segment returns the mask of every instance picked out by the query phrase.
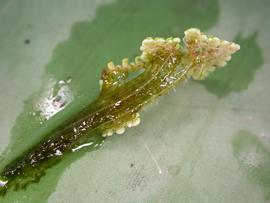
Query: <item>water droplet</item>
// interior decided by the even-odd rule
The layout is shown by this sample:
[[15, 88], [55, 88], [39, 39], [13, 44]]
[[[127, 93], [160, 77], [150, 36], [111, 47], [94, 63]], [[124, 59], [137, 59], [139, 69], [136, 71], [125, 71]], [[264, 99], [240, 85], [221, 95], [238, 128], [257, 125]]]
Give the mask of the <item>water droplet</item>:
[[37, 105], [38, 110], [42, 111], [41, 112], [41, 116], [42, 116], [47, 120], [60, 111], [68, 105], [73, 99], [73, 94], [70, 87], [67, 82], [63, 81], [65, 80], [60, 80], [58, 83], [52, 79], [48, 82], [48, 87], [46, 87], [46, 91], [45, 91]]

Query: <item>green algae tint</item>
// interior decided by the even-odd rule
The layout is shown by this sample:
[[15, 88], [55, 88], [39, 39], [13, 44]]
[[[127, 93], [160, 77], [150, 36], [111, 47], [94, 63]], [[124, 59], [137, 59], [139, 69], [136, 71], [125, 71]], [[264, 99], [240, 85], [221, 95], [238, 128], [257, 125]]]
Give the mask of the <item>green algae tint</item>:
[[[178, 0], [162, 1], [151, 0], [147, 1], [128, 1], [120, 0], [108, 6], [103, 6], [98, 9], [96, 17], [93, 22], [81, 22], [74, 24], [69, 39], [58, 45], [55, 49], [51, 60], [45, 69], [43, 77], [43, 87], [26, 100], [24, 110], [18, 117], [15, 125], [12, 129], [11, 141], [4, 155], [5, 159], [1, 161], [1, 167], [17, 156], [30, 146], [36, 143], [42, 136], [58, 126], [62, 121], [76, 113], [94, 99], [99, 92], [98, 81], [101, 69], [108, 60], [118, 61], [124, 56], [133, 58], [142, 39], [148, 36], [175, 36], [191, 25], [199, 27], [205, 30], [211, 28], [217, 21], [219, 10], [217, 2], [214, 0], [201, 2], [201, 1]], [[10, 195], [5, 196], [5, 202], [12, 202], [16, 201], [25, 202], [45, 202], [49, 195], [53, 191], [62, 172], [73, 162], [79, 158], [86, 152], [86, 148], [76, 153], [72, 153], [67, 156], [58, 164], [46, 171], [46, 176], [37, 184], [29, 185], [26, 190], [14, 192], [10, 191]], [[58, 114], [48, 120], [40, 120], [39, 112], [34, 108], [37, 98], [42, 97], [47, 85], [47, 79], [53, 77], [55, 81], [65, 80], [72, 76], [71, 88], [74, 94], [74, 98], [73, 102]], [[126, 35], [121, 34], [123, 29], [125, 30]], [[108, 35], [108, 28], [113, 28], [109, 30], [110, 35]], [[99, 136], [92, 133], [91, 136]], [[151, 6], [151, 13], [148, 12]], [[35, 116], [31, 115], [35, 112]], [[43, 122], [42, 126], [39, 122]]]
[[[190, 78], [197, 80], [203, 80], [212, 72], [218, 68], [225, 66], [227, 61], [231, 60], [231, 55], [240, 49], [239, 45], [212, 36], [208, 37], [197, 29], [193, 28], [185, 31], [184, 43], [180, 43], [180, 38], [146, 38], [139, 49], [143, 52], [140, 56], [136, 57], [134, 62], [129, 63], [127, 58], [122, 60], [122, 65], [116, 65], [112, 62], [108, 63], [107, 67], [102, 72], [100, 83], [101, 92], [98, 98], [76, 115], [62, 124], [47, 135], [37, 144], [31, 147], [6, 166], [1, 174], [2, 178], [1, 185], [1, 195], [5, 195], [8, 190], [12, 187], [15, 191], [24, 189], [32, 183], [36, 183], [46, 174], [46, 170], [60, 162], [63, 155], [78, 151], [82, 148], [92, 146], [100, 146], [104, 138], [103, 137], [111, 136], [113, 133], [120, 134], [124, 133], [126, 127], [132, 127], [140, 124], [139, 112], [143, 106], [150, 103], [158, 97], [165, 94], [177, 84]], [[130, 78], [128, 74], [139, 71], [141, 72], [136, 77]], [[93, 137], [88, 134], [93, 132], [103, 135]]]

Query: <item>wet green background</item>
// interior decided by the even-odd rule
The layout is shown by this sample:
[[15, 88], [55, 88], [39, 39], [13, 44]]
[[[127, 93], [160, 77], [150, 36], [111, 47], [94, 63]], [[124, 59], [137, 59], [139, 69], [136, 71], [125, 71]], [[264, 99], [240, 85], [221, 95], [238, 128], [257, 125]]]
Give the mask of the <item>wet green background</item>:
[[32, 185], [25, 191], [8, 193], [5, 199], [0, 198], [0, 202], [24, 203], [41, 202], [59, 203], [88, 202], [169, 202], [202, 203], [211, 202], [229, 203], [233, 202], [244, 203], [270, 202], [270, 57], [270, 2], [266, 0], [253, 1], [182, 0], [58, 0], [37, 1], [33, 0], [0, 0], [0, 164], [0, 168], [48, 131], [56, 126], [94, 100], [99, 91], [98, 83], [101, 70], [108, 61], [112, 60], [118, 63], [125, 57], [132, 58], [139, 54], [140, 42], [147, 36], [159, 37], [183, 36], [183, 31], [190, 27], [197, 27], [206, 32], [230, 40], [234, 40], [241, 45], [241, 49], [227, 66], [212, 75], [204, 82], [190, 82], [177, 87], [175, 91], [161, 98], [142, 112], [142, 123], [138, 127], [130, 129], [122, 136], [115, 136], [108, 139], [100, 149], [91, 152], [87, 149], [68, 157], [59, 165], [51, 169], [39, 184]]

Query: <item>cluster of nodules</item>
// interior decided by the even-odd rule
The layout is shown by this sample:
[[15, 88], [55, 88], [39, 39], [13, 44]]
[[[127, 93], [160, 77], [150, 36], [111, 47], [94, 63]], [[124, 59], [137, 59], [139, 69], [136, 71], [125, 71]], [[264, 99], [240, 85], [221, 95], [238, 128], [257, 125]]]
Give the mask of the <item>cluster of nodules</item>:
[[112, 62], [107, 63], [107, 67], [103, 71], [101, 79], [99, 82], [102, 90], [108, 89], [111, 87], [121, 85], [121, 82], [127, 78], [129, 72], [136, 71], [139, 69], [144, 68], [150, 62], [157, 58], [165, 57], [171, 54], [176, 51], [179, 52], [180, 44], [180, 38], [169, 38], [165, 39], [161, 38], [146, 38], [142, 43], [140, 49], [142, 52], [141, 56], [136, 57], [134, 62], [129, 63], [127, 58], [122, 59], [122, 65], [116, 65]]
[[116, 65], [112, 62], [110, 62], [107, 64], [107, 68], [103, 71], [101, 79], [99, 82], [101, 90], [102, 89], [108, 89], [113, 86], [121, 85], [121, 83], [123, 80], [124, 82], [127, 77], [129, 72], [135, 71], [143, 67], [143, 65], [142, 61], [140, 57], [136, 57], [134, 62], [129, 63], [127, 58], [124, 58], [122, 61], [122, 65]]
[[203, 33], [198, 29], [192, 28], [185, 31], [184, 43], [185, 43], [187, 53], [185, 62], [187, 66], [192, 63], [192, 67], [189, 69], [188, 74], [190, 76], [194, 79], [202, 80], [206, 77], [218, 67], [222, 67], [226, 65], [227, 61], [231, 60], [231, 55], [240, 49], [239, 45], [235, 43], [226, 41], [227, 40], [222, 40], [216, 37], [208, 36]]
[[132, 128], [130, 127], [134, 127], [140, 124], [140, 117], [139, 113], [136, 113], [136, 115], [135, 113], [133, 117], [132, 115], [132, 118], [123, 124], [119, 123], [118, 125], [117, 123], [115, 127], [112, 127], [104, 131], [103, 136], [104, 137], [112, 136], [114, 133], [119, 134], [123, 134], [125, 132], [125, 128], [127, 127]]
[[141, 58], [144, 62], [148, 62], [154, 60], [152, 59], [158, 55], [156, 54], [162, 54], [169, 55], [176, 51], [178, 52], [180, 47], [180, 38], [166, 38], [168, 39], [160, 38], [152, 38], [150, 37], [143, 40], [140, 50], [142, 51]]
[[[181, 47], [180, 42], [180, 38], [146, 38], [142, 43], [140, 49], [142, 52], [141, 56], [137, 57], [134, 63], [128, 63], [128, 59], [123, 59], [122, 65], [114, 65], [112, 62], [108, 63], [107, 67], [103, 72], [100, 82], [101, 89], [105, 89], [114, 86], [121, 85], [121, 81], [125, 80], [129, 71], [136, 70], [140, 68], [148, 69], [148, 67], [153, 67], [153, 65], [160, 66], [171, 64], [181, 67], [186, 75], [195, 79], [201, 80], [208, 76], [210, 72], [214, 71], [217, 67], [221, 67], [225, 66], [227, 61], [231, 60], [231, 55], [240, 49], [240, 45], [220, 39], [219, 38], [206, 35], [196, 28], [192, 28], [185, 31], [185, 37], [183, 39], [185, 46]], [[127, 122], [122, 122], [114, 124], [106, 129], [103, 136], [110, 136], [114, 134], [123, 134], [125, 131], [125, 127], [132, 127], [138, 125], [140, 121], [139, 114]], [[166, 78], [167, 80], [161, 84], [165, 86], [173, 82], [176, 78]], [[125, 123], [125, 125], [121, 124]]]

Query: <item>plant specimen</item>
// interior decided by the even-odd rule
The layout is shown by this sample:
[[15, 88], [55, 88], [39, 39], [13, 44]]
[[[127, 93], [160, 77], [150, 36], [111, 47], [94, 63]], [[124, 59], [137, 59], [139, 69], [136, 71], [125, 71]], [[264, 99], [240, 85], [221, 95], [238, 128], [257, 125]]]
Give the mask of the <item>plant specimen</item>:
[[[121, 134], [125, 132], [125, 128], [136, 126], [140, 123], [140, 117], [139, 112], [142, 107], [174, 88], [176, 84], [180, 83], [190, 78], [197, 80], [203, 80], [212, 72], [217, 69], [226, 65], [226, 62], [230, 60], [233, 53], [239, 50], [240, 46], [232, 42], [218, 39], [217, 37], [207, 36], [198, 29], [192, 28], [185, 31], [185, 35], [182, 45], [179, 38], [148, 38], [143, 41], [140, 48], [142, 52], [141, 56], [136, 57], [134, 62], [129, 63], [127, 58], [122, 60], [122, 65], [115, 65], [111, 61], [103, 71], [101, 75], [100, 84], [101, 92], [97, 99], [76, 115], [57, 128], [38, 143], [31, 147], [20, 156], [5, 167], [1, 174], [0, 188], [0, 192], [3, 196], [10, 187], [16, 190], [23, 189], [31, 183], [39, 181], [41, 177], [45, 174], [46, 169], [59, 162], [65, 154], [76, 151], [85, 146], [92, 145], [89, 143], [101, 143], [105, 138], [114, 134]], [[91, 137], [91, 131], [96, 131], [103, 135], [93, 137], [91, 142], [86, 143], [87, 138]], [[135, 72], [138, 75], [132, 77]]]

